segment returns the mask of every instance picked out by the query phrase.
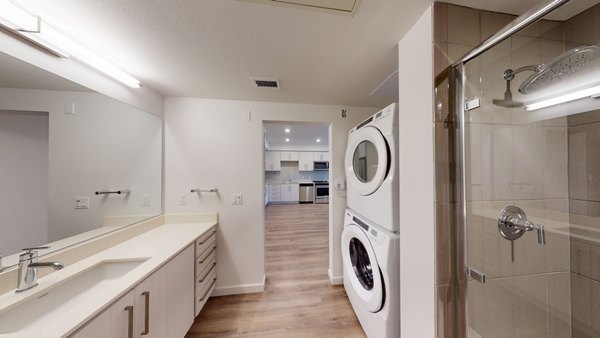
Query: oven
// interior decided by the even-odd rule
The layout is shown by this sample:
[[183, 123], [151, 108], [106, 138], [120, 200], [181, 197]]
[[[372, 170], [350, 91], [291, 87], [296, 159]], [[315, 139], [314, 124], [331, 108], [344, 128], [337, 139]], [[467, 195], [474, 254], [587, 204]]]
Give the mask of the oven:
[[317, 204], [327, 204], [329, 201], [329, 182], [327, 181], [312, 181], [314, 182], [315, 190], [315, 196], [314, 203]]

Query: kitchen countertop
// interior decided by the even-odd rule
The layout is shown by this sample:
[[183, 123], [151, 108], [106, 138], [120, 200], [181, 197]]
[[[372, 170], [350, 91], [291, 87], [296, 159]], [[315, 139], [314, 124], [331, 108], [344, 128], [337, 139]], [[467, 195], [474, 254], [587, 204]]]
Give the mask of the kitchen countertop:
[[39, 279], [39, 285], [33, 289], [20, 293], [9, 292], [0, 296], [0, 315], [7, 309], [17, 306], [22, 302], [42, 295], [51, 288], [103, 261], [128, 260], [148, 258], [146, 261], [124, 275], [111, 281], [110, 286], [104, 289], [85, 301], [56, 316], [40, 322], [25, 330], [18, 332], [6, 334], [0, 334], [0, 337], [63, 337], [72, 333], [82, 325], [99, 313], [106, 307], [126, 293], [195, 241], [200, 236], [218, 223], [214, 222], [186, 223], [177, 223], [165, 224], [89, 257]]

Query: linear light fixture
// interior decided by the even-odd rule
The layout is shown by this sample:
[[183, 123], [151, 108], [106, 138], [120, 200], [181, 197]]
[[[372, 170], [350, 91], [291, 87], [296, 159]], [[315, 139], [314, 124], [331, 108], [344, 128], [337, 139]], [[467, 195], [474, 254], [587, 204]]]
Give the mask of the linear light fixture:
[[139, 88], [141, 85], [139, 81], [116, 66], [109, 62], [70, 39], [44, 22], [38, 17], [27, 12], [7, 0], [0, 0], [0, 24], [12, 30], [16, 33], [33, 42], [49, 50], [58, 56], [67, 58], [71, 56], [103, 73], [128, 86], [134, 88]]
[[600, 84], [592, 87], [565, 94], [541, 101], [527, 105], [526, 108], [527, 111], [531, 111], [540, 109], [567, 102], [573, 101], [584, 98], [597, 96], [600, 95]]

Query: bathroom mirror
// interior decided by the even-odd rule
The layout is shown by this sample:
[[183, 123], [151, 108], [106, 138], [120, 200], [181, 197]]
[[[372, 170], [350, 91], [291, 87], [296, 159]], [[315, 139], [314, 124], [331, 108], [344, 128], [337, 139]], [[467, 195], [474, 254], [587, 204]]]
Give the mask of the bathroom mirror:
[[17, 253], [23, 248], [49, 244], [51, 249], [40, 251], [41, 255], [106, 233], [151, 217], [161, 213], [162, 139], [162, 119], [93, 91], [0, 52], [0, 251], [4, 257], [2, 267], [17, 264]]

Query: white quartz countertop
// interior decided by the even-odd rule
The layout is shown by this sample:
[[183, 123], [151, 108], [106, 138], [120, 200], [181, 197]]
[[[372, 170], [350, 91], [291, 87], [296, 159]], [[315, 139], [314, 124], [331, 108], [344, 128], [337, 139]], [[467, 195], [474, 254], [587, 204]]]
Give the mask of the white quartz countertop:
[[113, 280], [92, 298], [56, 315], [52, 316], [51, 320], [35, 323], [25, 330], [8, 334], [0, 334], [0, 337], [64, 337], [72, 333], [82, 325], [99, 313], [107, 306], [129, 291], [193, 242], [217, 223], [215, 222], [206, 222], [202, 223], [191, 223], [165, 224], [73, 264], [39, 279], [39, 285], [33, 289], [20, 293], [9, 292], [0, 296], [0, 317], [4, 311], [17, 306], [26, 300], [41, 296], [50, 288], [56, 286], [91, 267], [104, 261], [146, 259], [143, 263], [124, 275]]

